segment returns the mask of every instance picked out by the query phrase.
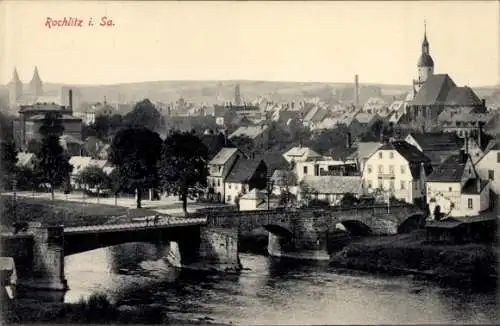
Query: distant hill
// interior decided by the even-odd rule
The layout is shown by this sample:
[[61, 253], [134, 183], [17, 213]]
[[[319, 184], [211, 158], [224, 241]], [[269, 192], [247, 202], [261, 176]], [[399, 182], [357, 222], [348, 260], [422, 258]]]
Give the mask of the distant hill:
[[[353, 83], [288, 82], [235, 80], [233, 81], [158, 81], [116, 84], [112, 85], [73, 85], [48, 83], [44, 84], [45, 92], [52, 95], [61, 94], [62, 87], [74, 88], [76, 93], [81, 97], [80, 101], [91, 102], [101, 101], [105, 98], [110, 102], [133, 102], [148, 98], [152, 101], [173, 102], [182, 97], [187, 101], [198, 103], [205, 103], [209, 105], [233, 100], [235, 84], [240, 84], [242, 99], [249, 102], [261, 97], [265, 97], [277, 101], [301, 100], [305, 97], [317, 97], [335, 101], [340, 99], [345, 100], [353, 100]], [[411, 89], [409, 85], [392, 85], [361, 83], [360, 99], [362, 103], [370, 96], [380, 96], [389, 101], [394, 97], [399, 98]], [[474, 88], [480, 97], [490, 97], [498, 87], [492, 87]]]

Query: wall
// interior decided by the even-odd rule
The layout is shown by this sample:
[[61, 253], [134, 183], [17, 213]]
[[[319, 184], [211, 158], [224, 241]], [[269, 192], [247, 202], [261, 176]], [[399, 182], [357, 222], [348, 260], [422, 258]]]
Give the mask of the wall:
[[[459, 182], [427, 182], [427, 201], [431, 214], [433, 214], [435, 207], [439, 204], [441, 213], [447, 214], [450, 213], [450, 216], [460, 216], [462, 204], [461, 203], [461, 186]], [[451, 204], [455, 207], [451, 210]]]
[[199, 251], [199, 256], [203, 264], [207, 265], [218, 270], [228, 271], [229, 270], [241, 270], [241, 264], [238, 253], [238, 229], [202, 228], [201, 231], [201, 241]]
[[225, 203], [231, 204], [235, 204], [235, 199], [238, 195], [239, 194], [243, 194], [247, 192], [248, 192], [248, 185], [244, 184], [236, 183], [225, 183]]

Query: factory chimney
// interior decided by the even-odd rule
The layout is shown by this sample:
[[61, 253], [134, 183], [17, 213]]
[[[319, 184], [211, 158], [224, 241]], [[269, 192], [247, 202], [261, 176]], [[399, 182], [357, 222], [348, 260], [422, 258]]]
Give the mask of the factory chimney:
[[72, 89], [69, 89], [69, 104], [68, 102], [69, 106], [69, 108], [72, 112], [73, 110], [73, 94]]
[[354, 103], [356, 108], [360, 107], [359, 106], [359, 78], [357, 74], [355, 76], [354, 94]]

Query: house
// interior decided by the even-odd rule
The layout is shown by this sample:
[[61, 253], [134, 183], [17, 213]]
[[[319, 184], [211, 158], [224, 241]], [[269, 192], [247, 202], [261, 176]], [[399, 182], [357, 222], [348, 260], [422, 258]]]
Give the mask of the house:
[[475, 216], [488, 209], [490, 205], [489, 193], [490, 189], [488, 180], [485, 181], [481, 180], [473, 164], [470, 155], [463, 152], [453, 155], [448, 158], [428, 176], [426, 188], [427, 196], [427, 201], [430, 211], [434, 218], [439, 220], [441, 217], [433, 216], [437, 206], [439, 208], [440, 213], [450, 217]]
[[494, 119], [495, 115], [492, 113], [459, 113], [452, 116], [446, 119], [443, 118], [441, 125], [445, 132], [452, 132], [456, 133], [460, 137], [465, 138], [466, 135], [470, 135], [474, 132]]
[[383, 145], [382, 143], [377, 141], [378, 142], [358, 142], [356, 146], [356, 151], [350, 155], [345, 159], [350, 160], [354, 160], [357, 164], [358, 170], [362, 173], [366, 162], [369, 157], [379, 148]]
[[311, 199], [324, 200], [329, 202], [331, 206], [339, 205], [342, 199], [346, 193], [350, 193], [357, 197], [361, 196], [363, 193], [363, 184], [361, 176], [305, 176], [299, 186], [297, 199], [301, 202], [305, 200]]
[[275, 170], [272, 175], [270, 180], [272, 184], [273, 189], [273, 193], [278, 195], [285, 191], [295, 194], [297, 193], [297, 189], [298, 181], [295, 172], [288, 170]]
[[300, 162], [317, 159], [320, 159], [322, 156], [311, 149], [307, 147], [297, 146], [299, 147], [294, 147], [289, 150], [285, 153], [284, 152], [283, 156], [288, 163], [296, 162]]
[[269, 128], [265, 124], [261, 126], [241, 126], [229, 136], [229, 140], [235, 137], [246, 137], [250, 138], [253, 142], [255, 148], [263, 148], [267, 145], [269, 134]]
[[438, 166], [451, 155], [458, 153], [464, 145], [464, 141], [458, 137], [455, 133], [445, 133], [435, 132], [433, 133], [429, 132], [423, 133], [411, 132], [405, 139], [406, 142], [414, 146], [426, 156], [430, 159], [433, 166]]
[[265, 189], [267, 184], [267, 168], [263, 160], [254, 160], [238, 159], [228, 174], [224, 184], [225, 203], [232, 204], [236, 204], [240, 197], [255, 188], [259, 190]]
[[220, 202], [224, 202], [225, 198], [225, 188], [224, 183], [228, 174], [235, 163], [243, 154], [236, 148], [222, 148], [208, 163], [208, 175], [207, 179], [208, 185], [208, 189], [209, 197], [212, 193], [212, 199]]
[[400, 199], [410, 203], [414, 203], [423, 199], [425, 195], [425, 179], [432, 169], [430, 159], [425, 156], [421, 151], [414, 146], [404, 141], [393, 141], [385, 144], [378, 148], [367, 160], [362, 174], [364, 188], [369, 194], [380, 190], [393, 196], [397, 199]]
[[353, 161], [349, 161], [337, 160], [328, 157], [324, 157], [324, 158], [305, 161], [297, 162], [295, 164], [294, 170], [299, 182], [306, 176], [323, 176], [344, 175], [353, 174], [351, 172], [356, 171], [356, 163]]
[[265, 210], [268, 208], [267, 201], [267, 197], [266, 193], [256, 188], [254, 188], [247, 193], [241, 196], [239, 200], [239, 210], [242, 211], [261, 210]]
[[17, 155], [17, 159], [16, 166], [21, 167], [23, 167], [31, 169], [34, 167], [35, 157], [36, 159], [35, 154], [27, 152], [18, 152]]
[[325, 109], [318, 106], [315, 106], [306, 114], [303, 120], [303, 123], [304, 127], [309, 127], [307, 128], [313, 129], [325, 119], [328, 115], [328, 111]]
[[476, 163], [476, 169], [479, 175], [482, 180], [489, 180], [491, 189], [497, 196], [500, 195], [500, 142], [497, 140], [495, 140], [490, 142], [486, 149], [484, 154]]
[[78, 183], [78, 177], [81, 173], [83, 171], [87, 168], [93, 166], [101, 169], [109, 175], [113, 170], [114, 168], [110, 166], [106, 160], [95, 160], [90, 157], [82, 156], [73, 156], [69, 158], [69, 162], [73, 167], [70, 177], [70, 183], [73, 188], [77, 189], [81, 189], [82, 185]]

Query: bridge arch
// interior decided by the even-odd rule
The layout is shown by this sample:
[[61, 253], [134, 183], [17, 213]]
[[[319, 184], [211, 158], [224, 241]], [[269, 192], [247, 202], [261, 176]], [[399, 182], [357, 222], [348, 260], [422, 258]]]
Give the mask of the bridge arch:
[[351, 235], [355, 236], [366, 235], [370, 235], [373, 233], [371, 228], [366, 224], [360, 221], [356, 220], [352, 219], [354, 220], [343, 220], [338, 222], [337, 224], [338, 228], [347, 232]]
[[266, 224], [261, 226], [267, 231], [277, 236], [284, 238], [290, 239], [293, 237], [293, 233], [288, 227], [278, 224]]
[[408, 233], [423, 226], [425, 222], [425, 215], [422, 213], [414, 213], [400, 223], [399, 224], [397, 228], [397, 233]]

